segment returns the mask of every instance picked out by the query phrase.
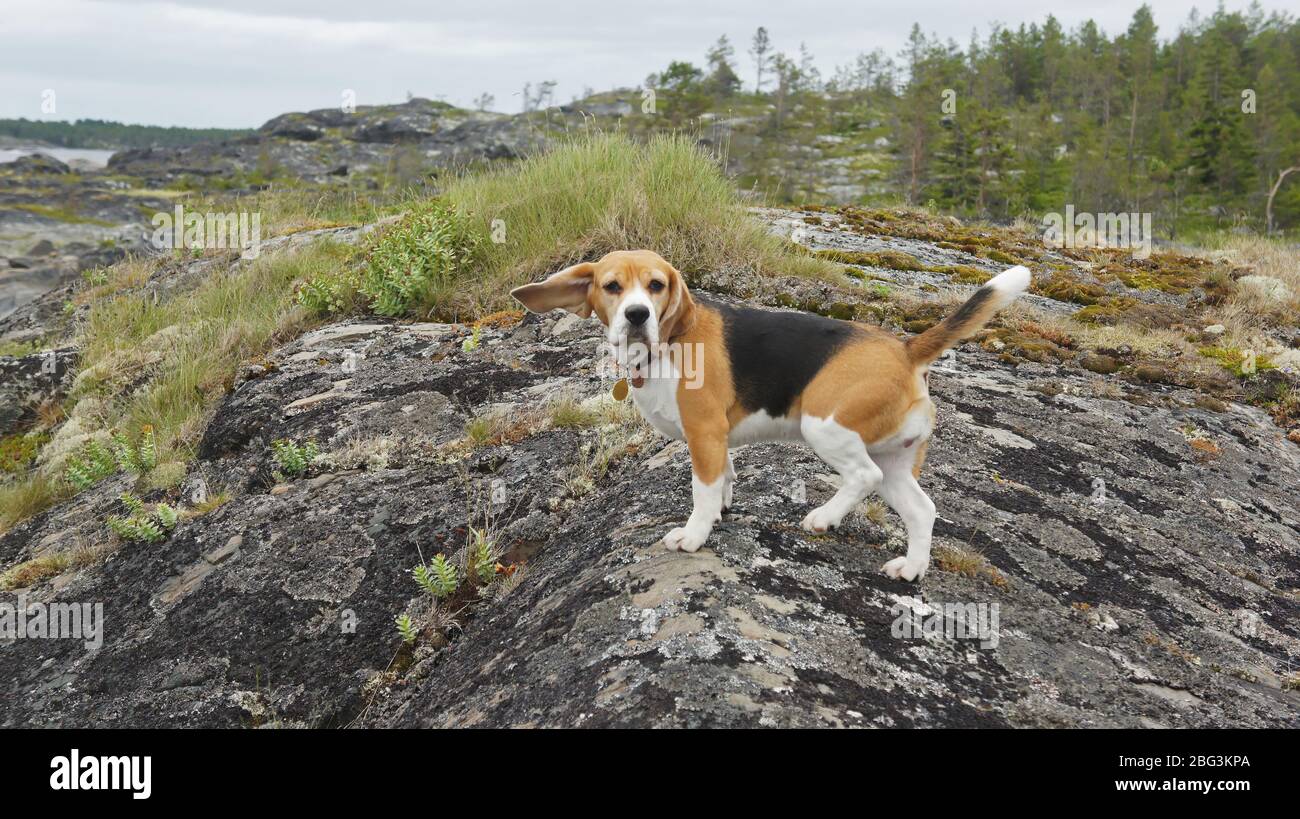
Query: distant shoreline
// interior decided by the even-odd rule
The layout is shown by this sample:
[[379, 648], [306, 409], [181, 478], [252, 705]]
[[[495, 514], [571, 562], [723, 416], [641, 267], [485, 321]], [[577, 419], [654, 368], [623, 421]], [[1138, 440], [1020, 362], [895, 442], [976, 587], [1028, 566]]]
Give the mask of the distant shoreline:
[[69, 148], [40, 144], [30, 141], [19, 142], [10, 140], [8, 144], [0, 144], [0, 163], [13, 162], [21, 157], [39, 153], [50, 156], [73, 167], [100, 169], [106, 167], [110, 157], [121, 150]]

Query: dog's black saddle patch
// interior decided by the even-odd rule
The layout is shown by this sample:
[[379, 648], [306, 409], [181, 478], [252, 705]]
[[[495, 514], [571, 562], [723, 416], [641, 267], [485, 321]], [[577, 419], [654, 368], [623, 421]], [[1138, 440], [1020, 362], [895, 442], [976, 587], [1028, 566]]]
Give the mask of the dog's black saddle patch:
[[701, 305], [719, 313], [722, 318], [725, 343], [739, 402], [748, 413], [761, 410], [774, 417], [784, 415], [798, 396], [840, 347], [862, 334], [863, 330], [849, 323], [812, 314], [784, 311], [773, 311], [727, 305], [696, 297]]

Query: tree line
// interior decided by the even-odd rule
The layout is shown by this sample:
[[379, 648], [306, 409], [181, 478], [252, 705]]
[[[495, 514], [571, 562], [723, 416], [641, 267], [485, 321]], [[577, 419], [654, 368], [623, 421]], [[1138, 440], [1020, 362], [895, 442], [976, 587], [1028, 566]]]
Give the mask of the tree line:
[[92, 149], [108, 149], [156, 147], [175, 147], [247, 136], [253, 131], [242, 129], [194, 128], [134, 125], [95, 119], [79, 119], [73, 122], [18, 119], [0, 119], [0, 135], [42, 142], [67, 148]]
[[733, 47], [724, 36], [707, 52], [704, 67], [677, 61], [647, 79], [671, 125], [684, 125], [705, 115], [760, 103], [764, 149], [788, 158], [776, 191], [781, 198], [798, 198], [799, 166], [810, 142], [827, 133], [848, 137], [873, 128], [886, 134], [889, 184], [897, 199], [1000, 220], [1062, 211], [1070, 203], [1080, 212], [1152, 212], [1158, 232], [1174, 238], [1179, 230], [1235, 226], [1263, 228], [1271, 194], [1273, 220], [1281, 229], [1300, 227], [1300, 173], [1284, 176], [1300, 164], [1300, 24], [1287, 13], [1266, 13], [1256, 4], [1244, 12], [1192, 13], [1171, 36], [1161, 37], [1148, 5], [1139, 7], [1125, 31], [1110, 37], [1090, 20], [1067, 32], [1055, 18], [1014, 28], [996, 26], [983, 38], [973, 35], [966, 47], [930, 36], [914, 25], [904, 49], [895, 56], [876, 49], [823, 77], [807, 47], [792, 55], [776, 51], [767, 30], [758, 28], [748, 49], [753, 79], [741, 80]]

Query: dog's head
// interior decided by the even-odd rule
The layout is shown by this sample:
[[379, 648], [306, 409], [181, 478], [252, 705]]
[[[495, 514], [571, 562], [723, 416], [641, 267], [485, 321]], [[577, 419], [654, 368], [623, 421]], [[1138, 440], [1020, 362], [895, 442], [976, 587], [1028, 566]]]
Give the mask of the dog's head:
[[657, 254], [647, 250], [610, 252], [596, 262], [584, 262], [557, 272], [542, 282], [525, 285], [512, 290], [511, 294], [530, 310], [539, 313], [560, 307], [585, 318], [594, 312], [608, 329], [608, 341], [615, 345], [637, 342], [651, 346], [687, 331], [693, 323], [695, 307], [682, 276], [675, 268]]

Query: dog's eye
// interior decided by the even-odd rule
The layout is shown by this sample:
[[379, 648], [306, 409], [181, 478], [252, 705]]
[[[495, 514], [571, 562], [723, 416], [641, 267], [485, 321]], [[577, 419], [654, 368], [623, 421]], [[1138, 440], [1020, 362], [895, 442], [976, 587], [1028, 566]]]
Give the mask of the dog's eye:
[[622, 288], [620, 284], [616, 281], [612, 281], [604, 285], [604, 290], [610, 293], [616, 293], [621, 292]]
[[665, 287], [664, 283], [658, 280], [652, 280], [649, 285], [649, 290], [656, 293], [662, 291]]

